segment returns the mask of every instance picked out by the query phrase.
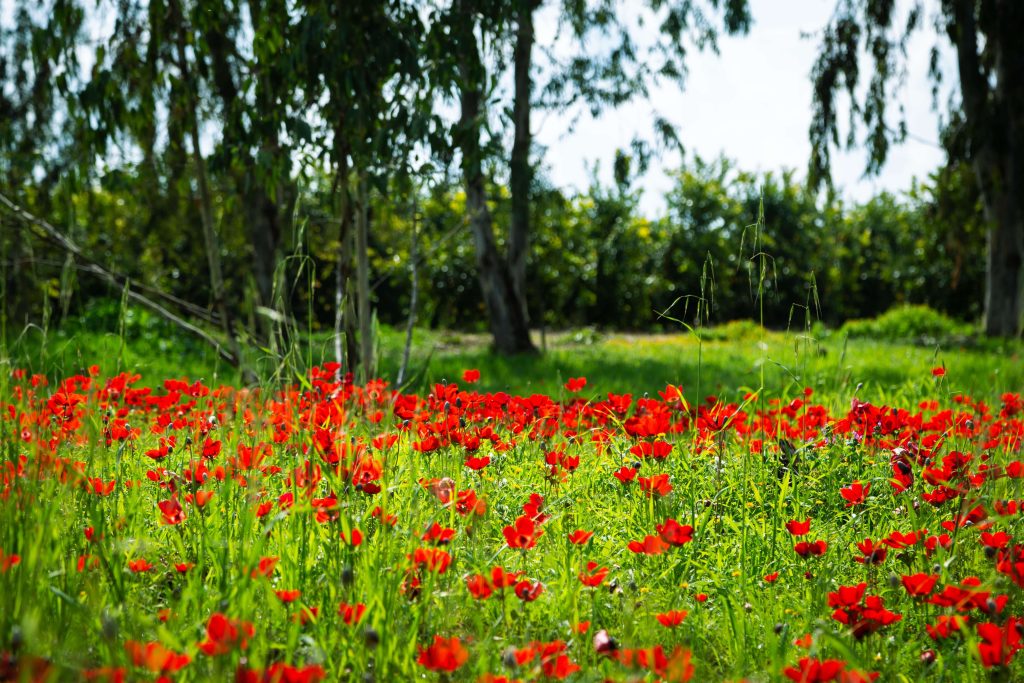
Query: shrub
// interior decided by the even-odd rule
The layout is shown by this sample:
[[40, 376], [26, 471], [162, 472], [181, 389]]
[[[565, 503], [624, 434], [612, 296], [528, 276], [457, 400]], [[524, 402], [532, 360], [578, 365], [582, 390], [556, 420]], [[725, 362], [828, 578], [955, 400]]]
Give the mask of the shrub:
[[972, 336], [974, 331], [972, 325], [956, 321], [942, 313], [923, 305], [905, 305], [891, 308], [883, 314], [875, 318], [851, 320], [846, 322], [839, 332], [852, 338], [871, 338], [881, 340], [910, 342], [924, 344], [953, 341], [962, 341]]

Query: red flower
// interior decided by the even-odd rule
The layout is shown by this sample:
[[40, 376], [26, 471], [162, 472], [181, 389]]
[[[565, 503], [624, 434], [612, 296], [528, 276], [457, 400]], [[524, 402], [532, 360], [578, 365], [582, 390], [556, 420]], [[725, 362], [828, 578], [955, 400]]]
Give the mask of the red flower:
[[447, 639], [435, 634], [433, 643], [425, 648], [419, 646], [419, 657], [416, 662], [430, 671], [444, 671], [451, 672], [456, 670], [462, 666], [468, 661], [469, 653], [461, 644], [457, 637]]
[[503, 532], [509, 547], [514, 548], [522, 548], [526, 549], [534, 547], [538, 538], [544, 533], [538, 529], [534, 522], [529, 516], [524, 515], [517, 518], [513, 526], [505, 526]]
[[535, 600], [543, 593], [544, 589], [543, 585], [539, 582], [535, 582], [527, 580], [523, 580], [516, 584], [514, 591], [517, 597], [524, 602], [531, 602]]
[[443, 527], [434, 521], [423, 535], [421, 540], [438, 544], [447, 544], [453, 539], [456, 533], [454, 529]]
[[857, 562], [863, 564], [877, 565], [882, 563], [887, 556], [887, 549], [879, 546], [875, 546], [871, 539], [864, 539], [864, 541], [856, 544], [863, 556], [853, 558]]
[[359, 623], [362, 619], [366, 610], [366, 605], [361, 602], [353, 605], [344, 602], [340, 603], [338, 612], [345, 624], [351, 626]]
[[656, 529], [661, 539], [667, 543], [674, 546], [680, 546], [692, 541], [692, 537], [693, 527], [689, 525], [680, 525], [675, 519], [667, 518], [664, 524], [656, 525]]
[[931, 374], [935, 377], [943, 377], [946, 373], [945, 367], [936, 367], [931, 370]]
[[766, 583], [774, 583], [779, 577], [779, 572], [775, 572], [770, 574], [765, 575], [763, 578]]
[[788, 532], [795, 537], [806, 535], [809, 531], [811, 520], [812, 519], [808, 518], [802, 522], [795, 520], [788, 521], [785, 526]]
[[491, 578], [491, 583], [495, 589], [500, 590], [514, 585], [523, 572], [508, 572], [499, 566], [492, 567]]
[[481, 375], [479, 369], [466, 369], [462, 374], [462, 378], [465, 383], [471, 384], [475, 383], [479, 380]]
[[235, 649], [245, 649], [248, 645], [248, 640], [254, 636], [255, 630], [252, 624], [248, 622], [229, 618], [219, 612], [211, 615], [206, 627], [206, 640], [197, 644], [200, 650], [210, 656], [214, 656], [228, 653]]
[[183, 508], [176, 499], [171, 499], [164, 501], [159, 501], [158, 506], [163, 517], [163, 523], [169, 525], [176, 525], [182, 522], [186, 519]]
[[794, 545], [794, 551], [803, 558], [810, 556], [822, 556], [827, 551], [827, 544], [823, 539], [812, 542], [801, 541]]
[[144, 558], [139, 558], [129, 562], [128, 565], [129, 570], [133, 573], [140, 573], [148, 571], [155, 566], [149, 562]]
[[787, 678], [798, 683], [825, 683], [839, 679], [840, 674], [847, 665], [843, 660], [820, 660], [816, 658], [805, 657], [800, 659], [798, 663], [799, 668], [787, 667], [783, 672]]
[[661, 497], [667, 496], [674, 489], [669, 481], [669, 475], [664, 473], [655, 475], [651, 477], [641, 477], [638, 479], [641, 489], [649, 497], [656, 494]]
[[933, 590], [939, 578], [939, 575], [930, 575], [922, 573], [911, 575], [905, 575], [901, 577], [902, 583], [908, 594], [913, 597], [926, 596]]
[[477, 599], [485, 599], [489, 597], [493, 594], [493, 588], [483, 575], [471, 575], [466, 577], [466, 585], [472, 596]]
[[599, 567], [598, 563], [594, 562], [588, 562], [586, 568], [586, 572], [581, 571], [578, 575], [579, 580], [584, 586], [591, 587], [597, 587], [601, 585], [609, 572], [607, 567]]
[[630, 467], [623, 466], [612, 474], [613, 476], [618, 479], [621, 483], [626, 484], [636, 479], [637, 474], [637, 470]]
[[568, 535], [569, 540], [572, 544], [579, 545], [585, 545], [593, 536], [595, 532], [580, 530], [576, 530]]
[[414, 553], [406, 556], [413, 562], [415, 567], [423, 567], [430, 571], [438, 573], [444, 573], [450, 564], [451, 560], [451, 556], [446, 551], [436, 548], [417, 548]]
[[353, 528], [347, 537], [344, 531], [339, 532], [339, 536], [344, 544], [354, 547], [361, 545], [363, 538], [362, 532], [357, 528]]
[[566, 390], [572, 393], [576, 393], [582, 390], [586, 386], [587, 382], [586, 377], [581, 377], [577, 378], [569, 378], [565, 385]]
[[852, 507], [856, 505], [865, 503], [870, 490], [870, 483], [866, 485], [861, 484], [860, 480], [855, 480], [850, 486], [841, 488], [840, 493], [847, 502], [846, 507]]
[[987, 547], [999, 549], [1005, 548], [1011, 540], [1011, 537], [1004, 531], [1000, 531], [996, 533], [982, 532], [980, 538], [980, 543]]
[[978, 651], [984, 667], [988, 668], [1008, 665], [1016, 653], [1021, 647], [1021, 636], [1018, 626], [1024, 624], [1024, 620], [1011, 617], [1004, 626], [991, 623], [981, 623], [977, 625], [977, 632], [982, 641], [978, 646]]
[[666, 612], [654, 615], [660, 624], [668, 628], [674, 628], [680, 625], [688, 614], [688, 612], [683, 610], [673, 610]]
[[259, 562], [257, 568], [253, 569], [251, 573], [252, 578], [265, 577], [269, 577], [273, 572], [279, 560], [275, 555], [271, 557], [261, 557]]
[[642, 542], [634, 540], [629, 542], [628, 546], [629, 550], [635, 553], [641, 553], [649, 555], [654, 555], [661, 554], [670, 547], [661, 538], [651, 535], [647, 535]]
[[945, 639], [951, 636], [953, 632], [959, 631], [968, 623], [969, 619], [967, 616], [959, 615], [938, 615], [935, 625], [926, 624], [925, 628], [930, 638], [933, 640]]
[[276, 595], [280, 601], [286, 604], [293, 602], [301, 596], [301, 590], [295, 589], [281, 589], [279, 590], [274, 590]]

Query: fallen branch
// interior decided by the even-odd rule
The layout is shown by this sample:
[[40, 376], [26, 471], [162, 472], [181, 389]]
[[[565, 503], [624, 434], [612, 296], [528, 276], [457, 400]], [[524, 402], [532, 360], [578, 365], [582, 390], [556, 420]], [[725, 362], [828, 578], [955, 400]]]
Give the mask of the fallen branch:
[[[129, 277], [109, 270], [87, 256], [78, 244], [45, 220], [34, 215], [0, 193], [0, 206], [4, 207], [17, 218], [41, 229], [50, 241], [84, 262], [80, 268], [119, 288], [127, 288], [127, 296], [184, 330], [202, 339], [215, 348], [220, 356], [233, 366], [237, 367], [239, 363], [237, 356], [224, 348], [220, 342], [208, 333], [182, 318], [155, 301], [131, 289]], [[160, 292], [160, 296], [195, 310], [197, 307], [168, 294]]]

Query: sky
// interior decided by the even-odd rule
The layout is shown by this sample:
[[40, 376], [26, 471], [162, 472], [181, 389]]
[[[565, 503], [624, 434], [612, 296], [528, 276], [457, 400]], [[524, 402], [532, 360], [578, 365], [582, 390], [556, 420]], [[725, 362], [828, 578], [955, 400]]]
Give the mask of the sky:
[[[655, 111], [675, 124], [687, 154], [713, 158], [723, 153], [745, 171], [796, 170], [803, 179], [811, 150], [808, 139], [812, 92], [810, 74], [818, 49], [818, 38], [803, 39], [800, 35], [817, 32], [828, 23], [836, 0], [750, 0], [754, 24], [747, 36], [719, 37], [720, 55], [690, 51], [686, 62], [689, 72], [683, 92], [676, 84], [663, 84], [652, 91], [651, 98], [609, 111], [595, 119], [586, 114], [578, 119], [573, 132], [566, 132], [574, 113], [535, 113], [533, 125], [536, 142], [548, 148], [543, 161], [546, 175], [556, 186], [585, 190], [590, 184], [594, 162], [598, 162], [601, 182], [610, 184], [612, 162], [616, 148], [626, 148], [637, 133], [650, 139]], [[944, 162], [944, 153], [938, 146], [938, 114], [932, 110], [932, 85], [928, 75], [929, 53], [938, 38], [928, 19], [908, 44], [907, 78], [900, 97], [911, 137], [902, 145], [891, 148], [887, 164], [879, 177], [863, 178], [867, 158], [862, 149], [833, 154], [833, 180], [848, 198], [862, 201], [882, 190], [897, 192], [909, 189], [913, 177], [923, 178]], [[635, 184], [644, 190], [640, 206], [649, 216], [664, 210], [663, 194], [672, 184], [667, 172], [680, 166], [679, 153], [671, 153], [653, 162], [648, 173]], [[553, 40], [555, 15], [547, 8], [539, 13], [535, 24], [538, 44]], [[948, 87], [955, 83], [955, 62], [948, 47], [941, 52]], [[862, 80], [870, 77], [868, 60], [862, 60]], [[899, 1], [902, 17], [911, 2]], [[891, 124], [899, 121], [894, 106]]]

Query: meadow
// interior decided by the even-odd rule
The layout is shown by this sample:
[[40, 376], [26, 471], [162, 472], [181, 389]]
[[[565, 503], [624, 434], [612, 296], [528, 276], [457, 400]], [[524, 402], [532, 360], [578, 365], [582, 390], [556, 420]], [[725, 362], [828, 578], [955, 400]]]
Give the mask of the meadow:
[[[587, 330], [548, 335], [546, 354], [508, 359], [496, 356], [474, 335], [417, 331], [408, 382], [397, 388], [381, 378], [358, 384], [330, 362], [329, 340], [312, 336], [283, 359], [252, 350], [264, 380], [251, 387], [209, 353], [139, 320], [115, 334], [29, 330], [7, 346], [0, 384], [0, 680], [477, 681], [1009, 681], [1022, 679], [1024, 547], [1021, 537], [1024, 362], [1020, 342], [980, 342], [961, 338], [897, 340], [812, 329], [774, 333], [747, 322], [665, 335], [598, 334]], [[384, 328], [380, 333], [380, 377], [393, 378], [401, 356], [402, 333]]]

